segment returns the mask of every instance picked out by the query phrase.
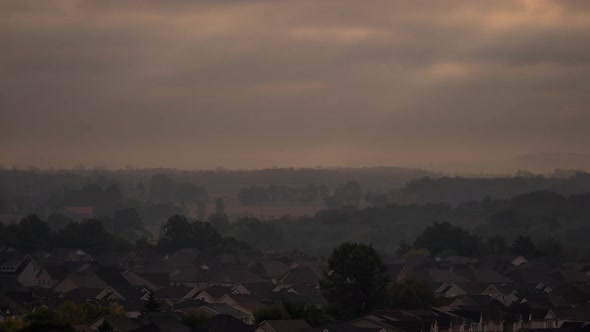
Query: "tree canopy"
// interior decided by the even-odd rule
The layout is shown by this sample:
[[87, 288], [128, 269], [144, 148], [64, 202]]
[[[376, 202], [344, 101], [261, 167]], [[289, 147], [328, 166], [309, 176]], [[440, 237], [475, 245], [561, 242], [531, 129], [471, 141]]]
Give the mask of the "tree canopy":
[[328, 261], [330, 271], [320, 283], [320, 287], [329, 303], [334, 305], [345, 315], [356, 316], [383, 304], [388, 278], [386, 274], [386, 268], [380, 256], [372, 246], [360, 243], [352, 243], [346, 242], [335, 248]]

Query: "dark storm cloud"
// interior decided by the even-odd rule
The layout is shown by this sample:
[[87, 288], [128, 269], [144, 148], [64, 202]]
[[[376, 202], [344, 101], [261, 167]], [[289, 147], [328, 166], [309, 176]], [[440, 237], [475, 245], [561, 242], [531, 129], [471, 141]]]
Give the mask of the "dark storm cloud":
[[69, 166], [78, 164], [120, 166], [233, 167], [400, 164], [497, 158], [532, 151], [587, 151], [590, 92], [590, 50], [587, 41], [590, 31], [590, 5], [585, 1], [437, 1], [416, 3], [404, 1], [334, 2], [302, 1], [55, 1], [5, 1], [0, 4], [0, 119], [0, 162], [6, 165]]

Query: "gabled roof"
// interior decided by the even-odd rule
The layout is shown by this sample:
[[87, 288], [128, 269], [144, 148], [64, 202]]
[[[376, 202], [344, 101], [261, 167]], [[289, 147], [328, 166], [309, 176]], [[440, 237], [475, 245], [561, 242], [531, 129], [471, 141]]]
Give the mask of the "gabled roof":
[[260, 261], [254, 262], [248, 265], [248, 269], [257, 275], [263, 278], [279, 278], [286, 274], [290, 269], [288, 265], [281, 262], [277, 260], [267, 260], [265, 261]]
[[398, 277], [398, 276], [402, 271], [405, 267], [405, 263], [388, 263], [390, 264], [386, 264], [387, 270], [386, 272], [391, 281], [396, 281]]
[[61, 266], [47, 266], [42, 269], [39, 273], [40, 275], [43, 271], [45, 271], [51, 276], [52, 280], [62, 280], [67, 276], [68, 272], [68, 268], [64, 265], [59, 265]]
[[170, 285], [170, 279], [168, 273], [139, 273], [128, 270], [122, 273], [123, 277], [127, 280], [133, 285], [139, 285], [144, 286], [150, 288], [158, 289], [166, 287]]
[[4, 311], [9, 310], [10, 313], [14, 315], [18, 315], [30, 313], [31, 311], [20, 303], [16, 301], [6, 294], [2, 293], [0, 293], [0, 307], [4, 308], [3, 312]]
[[277, 292], [272, 292], [268, 298], [273, 302], [276, 303], [284, 302], [289, 303], [303, 303], [313, 305], [322, 305], [327, 303], [326, 299], [319, 292], [307, 294], [301, 294], [290, 290], [292, 289], [283, 289]]
[[490, 256], [481, 257], [479, 260], [479, 267], [484, 268], [489, 268], [501, 273], [505, 273], [510, 268], [515, 266], [513, 263], [519, 260], [526, 262], [526, 258], [518, 255], [488, 255]]
[[88, 300], [96, 300], [97, 296], [105, 290], [102, 288], [77, 288], [60, 295], [60, 298], [71, 301], [77, 303], [84, 303]]
[[230, 287], [219, 285], [212, 285], [212, 286], [205, 288], [198, 292], [196, 298], [199, 298], [201, 293], [205, 293], [213, 299], [216, 300], [227, 294], [231, 294], [232, 292], [232, 288]]
[[267, 294], [273, 291], [277, 286], [277, 285], [271, 282], [267, 281], [260, 282], [244, 282], [240, 283], [232, 288], [235, 291], [232, 293], [237, 293], [236, 288], [244, 288], [246, 291], [246, 293], [261, 294]]
[[265, 280], [250, 271], [238, 266], [219, 266], [210, 270], [212, 275], [211, 280], [215, 282], [230, 282], [234, 284], [237, 283], [249, 283], [264, 282]]
[[470, 280], [457, 274], [452, 271], [434, 268], [427, 268], [429, 269], [422, 270], [412, 273], [409, 277], [414, 279], [423, 280], [430, 283], [452, 283], [450, 282], [460, 283], [469, 282]]
[[184, 311], [188, 309], [194, 308], [198, 308], [209, 303], [196, 299], [187, 299], [175, 304], [174, 309], [178, 311]]
[[291, 270], [285, 275], [281, 281], [281, 283], [286, 284], [317, 284], [322, 278], [322, 276], [318, 274], [315, 270], [309, 267], [298, 267]]
[[492, 297], [485, 295], [465, 295], [455, 300], [449, 307], [467, 307], [471, 306], [474, 307], [481, 306], [485, 306], [495, 301]]
[[0, 253], [0, 265], [1, 267], [5, 267], [18, 268], [21, 264], [27, 260], [27, 255], [19, 252], [17, 251], [3, 251], [1, 252]]
[[190, 293], [195, 288], [184, 286], [171, 286], [160, 289], [154, 293], [159, 298], [163, 300], [179, 300], [184, 299], [186, 295]]
[[445, 294], [451, 287], [455, 287], [460, 291], [462, 291], [464, 295], [468, 294], [475, 295], [479, 295], [484, 291], [486, 290], [489, 285], [489, 284], [485, 283], [465, 282], [460, 282], [456, 283], [452, 283], [446, 284], [449, 286], [439, 293]]
[[270, 294], [266, 295], [262, 294], [226, 294], [219, 298], [217, 303], [230, 303], [228, 304], [237, 303], [246, 303], [261, 302], [267, 300], [269, 300]]
[[145, 250], [147, 251], [132, 251], [128, 253], [124, 256], [122, 260], [123, 264], [134, 265], [138, 264], [141, 265], [148, 263], [150, 264], [158, 262], [164, 262], [165, 255], [156, 251]]
[[182, 249], [169, 256], [169, 259], [167, 263], [169, 266], [181, 268], [192, 267], [200, 268], [205, 269], [211, 269], [220, 265], [218, 261], [196, 248], [185, 248], [187, 249]]
[[198, 312], [208, 312], [211, 316], [222, 315], [229, 315], [233, 317], [241, 320], [250, 318], [249, 315], [226, 304], [205, 304], [197, 308], [193, 308], [193, 310], [188, 312], [200, 311]]
[[121, 266], [124, 259], [128, 254], [129, 253], [123, 252], [108, 252], [110, 253], [105, 253], [97, 255], [93, 255], [93, 257], [97, 263], [101, 266]]
[[107, 283], [94, 273], [74, 273], [70, 274], [56, 286], [57, 288], [66, 280], [70, 281], [76, 286], [73, 288], [97, 288], [104, 289], [110, 287]]
[[170, 274], [170, 282], [210, 282], [213, 278], [213, 274], [209, 271], [194, 267], [187, 267]]
[[520, 266], [512, 271], [507, 273], [507, 276], [513, 280], [520, 283], [526, 283], [531, 284], [542, 283], [547, 284], [559, 281], [552, 272], [556, 269], [552, 266], [547, 264], [540, 263], [535, 264], [527, 264], [523, 266]]
[[39, 251], [32, 254], [33, 259], [42, 266], [54, 266], [64, 264], [70, 262], [91, 262], [95, 260], [88, 254], [82, 250], [78, 248], [54, 248], [49, 251]]
[[466, 269], [455, 269], [454, 272], [468, 279], [473, 282], [484, 283], [509, 283], [513, 281], [505, 276], [497, 272], [492, 269], [486, 268], [468, 268]]

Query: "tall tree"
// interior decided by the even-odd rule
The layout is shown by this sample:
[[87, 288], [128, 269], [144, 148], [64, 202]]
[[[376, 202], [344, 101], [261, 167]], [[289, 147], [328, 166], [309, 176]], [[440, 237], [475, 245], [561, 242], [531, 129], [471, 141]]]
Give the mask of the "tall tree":
[[520, 255], [524, 256], [529, 259], [537, 257], [539, 253], [533, 242], [530, 237], [524, 236], [519, 236], [513, 243], [510, 251], [513, 254]]
[[408, 279], [395, 283], [390, 286], [388, 290], [388, 305], [394, 309], [426, 309], [435, 305], [436, 298], [434, 292], [428, 283], [419, 280]]
[[330, 270], [319, 284], [328, 302], [338, 308], [343, 318], [356, 316], [381, 305], [384, 300], [384, 296], [388, 280], [385, 267], [380, 256], [372, 246], [359, 243], [344, 243], [335, 249], [328, 261]]
[[481, 240], [479, 236], [473, 235], [460, 227], [454, 226], [447, 222], [435, 223], [432, 225], [427, 227], [421, 235], [415, 239], [414, 246], [417, 248], [426, 248], [433, 254], [438, 254], [444, 251], [453, 250], [457, 255], [468, 256], [472, 256], [478, 254], [481, 244]]
[[154, 291], [150, 289], [149, 294], [149, 296], [147, 302], [145, 303], [143, 312], [145, 313], [150, 312], [156, 312], [161, 310], [159, 302], [155, 295]]
[[490, 254], [503, 254], [507, 253], [508, 249], [508, 246], [506, 242], [505, 238], [500, 235], [498, 235], [488, 238], [487, 243], [488, 250]]

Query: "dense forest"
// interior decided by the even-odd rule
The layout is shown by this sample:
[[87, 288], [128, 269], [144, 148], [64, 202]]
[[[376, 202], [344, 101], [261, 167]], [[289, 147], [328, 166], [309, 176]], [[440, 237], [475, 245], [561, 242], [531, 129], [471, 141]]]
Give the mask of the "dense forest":
[[[0, 171], [0, 218], [4, 240], [26, 237], [27, 230], [20, 232], [14, 227], [28, 215], [34, 215], [48, 225], [46, 241], [61, 241], [85, 227], [94, 227], [96, 234], [117, 234], [103, 242], [118, 246], [125, 240], [128, 246], [136, 242], [156, 245], [165, 235], [165, 224], [173, 215], [184, 215], [190, 221], [208, 222], [220, 236], [260, 250], [303, 249], [312, 254], [327, 255], [332, 248], [345, 241], [372, 243], [381, 252], [392, 255], [398, 253], [401, 244], [412, 243], [428, 227], [436, 223], [448, 223], [462, 228], [483, 240], [499, 236], [509, 245], [520, 236], [529, 237], [534, 243], [559, 244], [562, 251], [573, 257], [584, 257], [590, 248], [584, 236], [589, 229], [587, 222], [590, 218], [590, 174], [578, 172], [557, 172], [550, 178], [523, 172], [512, 177], [492, 178], [424, 177], [379, 191], [361, 178], [352, 178], [335, 184], [308, 182], [291, 183], [289, 179], [268, 184], [268, 180], [258, 184], [239, 187], [227, 196], [216, 196], [209, 187], [172, 172], [151, 174], [146, 171], [102, 172], [75, 171], [69, 172], [6, 171]], [[255, 215], [240, 215], [233, 213], [235, 206], [299, 205], [316, 204], [317, 211], [304, 215], [281, 214], [262, 218]], [[443, 254], [467, 254], [451, 248], [440, 248]], [[300, 176], [300, 171], [275, 170]], [[441, 254], [438, 249], [430, 254]]]

